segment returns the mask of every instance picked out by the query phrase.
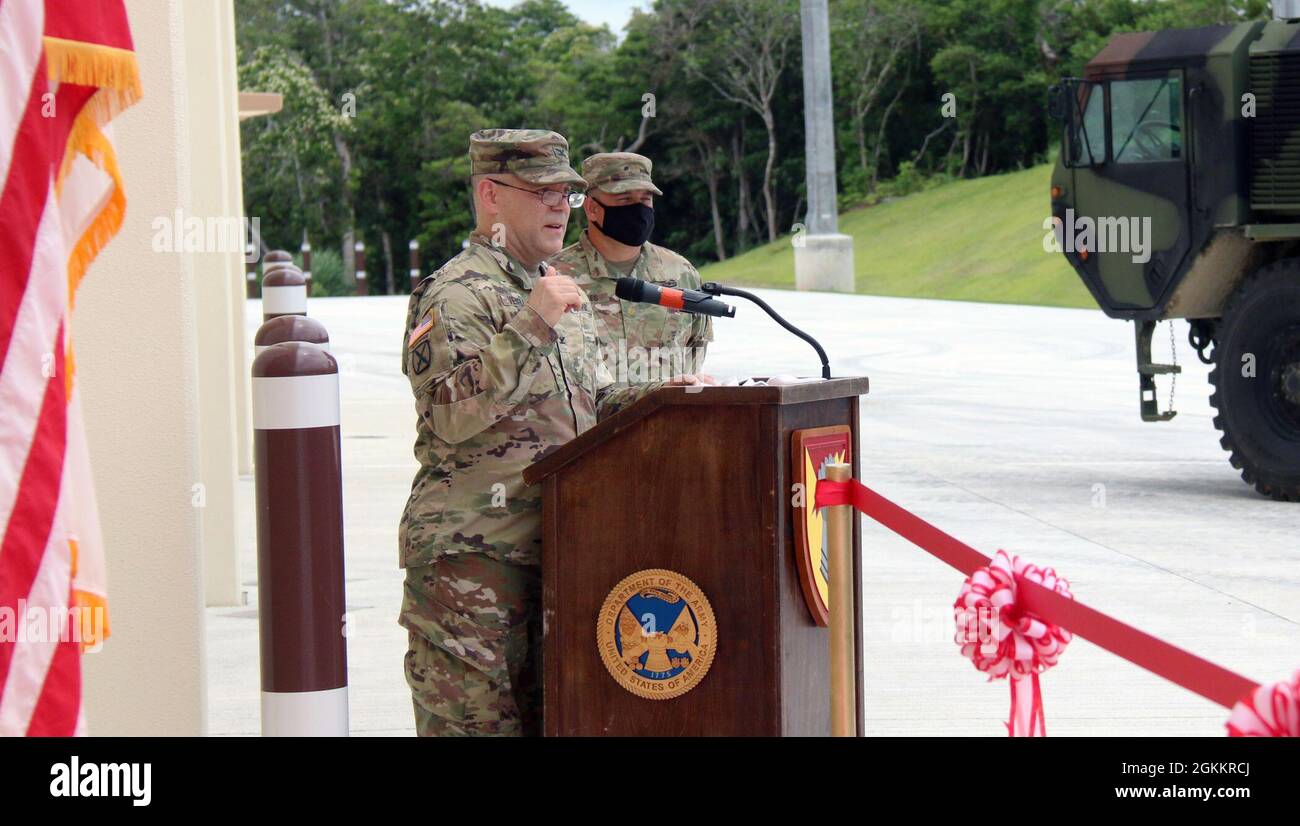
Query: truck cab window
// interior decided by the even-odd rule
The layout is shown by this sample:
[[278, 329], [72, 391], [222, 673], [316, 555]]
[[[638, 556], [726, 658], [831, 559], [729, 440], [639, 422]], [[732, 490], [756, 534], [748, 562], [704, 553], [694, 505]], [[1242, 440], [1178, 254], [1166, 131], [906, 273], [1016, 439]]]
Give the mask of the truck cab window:
[[1113, 158], [1115, 163], [1141, 163], [1180, 160], [1182, 156], [1181, 121], [1181, 83], [1177, 73], [1172, 73], [1166, 77], [1115, 81], [1110, 84], [1111, 130]]
[[1075, 107], [1069, 120], [1067, 165], [1074, 167], [1091, 166], [1104, 162], [1106, 153], [1105, 130], [1104, 90], [1102, 85], [1085, 81], [1073, 84], [1068, 88], [1069, 105]]

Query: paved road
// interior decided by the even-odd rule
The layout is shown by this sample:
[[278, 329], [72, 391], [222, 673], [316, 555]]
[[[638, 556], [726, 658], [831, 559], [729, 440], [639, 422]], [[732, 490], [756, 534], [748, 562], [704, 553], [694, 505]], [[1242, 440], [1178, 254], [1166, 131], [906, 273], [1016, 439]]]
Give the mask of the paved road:
[[[816, 334], [829, 352], [835, 375], [866, 374], [873, 386], [863, 405], [863, 478], [869, 486], [988, 554], [1001, 547], [1061, 573], [1085, 603], [1259, 681], [1281, 679], [1300, 666], [1300, 508], [1254, 495], [1227, 463], [1212, 425], [1206, 374], [1178, 328], [1178, 417], [1170, 423], [1144, 424], [1138, 417], [1131, 326], [1090, 311], [759, 290], [795, 324]], [[411, 734], [410, 699], [400, 670], [405, 634], [396, 624], [402, 574], [396, 568], [396, 525], [414, 470], [410, 389], [396, 367], [406, 300], [397, 296], [361, 299], [312, 299], [309, 312], [328, 326], [342, 369], [348, 592], [356, 623], [349, 649], [353, 733]], [[988, 683], [956, 650], [951, 610], [962, 576], [869, 522], [864, 530], [868, 734], [944, 734], [1001, 736], [1008, 705], [1007, 687]], [[1048, 731], [1054, 735], [1215, 735], [1222, 732], [1225, 710], [1077, 638], [1043, 683]], [[208, 609], [210, 730], [216, 734], [256, 734], [258, 725], [256, 600], [251, 481], [240, 487], [248, 607]], [[813, 351], [742, 301], [736, 320], [720, 320], [706, 369], [719, 375], [817, 374]], [[261, 308], [249, 302], [249, 345]], [[1157, 359], [1168, 356], [1168, 338], [1157, 338]]]

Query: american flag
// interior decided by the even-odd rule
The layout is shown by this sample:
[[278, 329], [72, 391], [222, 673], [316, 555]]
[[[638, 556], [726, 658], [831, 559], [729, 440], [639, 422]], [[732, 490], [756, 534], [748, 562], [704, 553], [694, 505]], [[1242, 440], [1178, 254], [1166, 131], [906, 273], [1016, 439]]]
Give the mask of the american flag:
[[80, 656], [84, 650], [95, 650], [108, 634], [104, 557], [89, 469], [71, 335], [76, 292], [91, 262], [122, 225], [125, 201], [108, 122], [142, 95], [139, 74], [123, 0], [0, 0], [0, 241], [0, 735], [67, 735], [87, 733], [82, 704]]

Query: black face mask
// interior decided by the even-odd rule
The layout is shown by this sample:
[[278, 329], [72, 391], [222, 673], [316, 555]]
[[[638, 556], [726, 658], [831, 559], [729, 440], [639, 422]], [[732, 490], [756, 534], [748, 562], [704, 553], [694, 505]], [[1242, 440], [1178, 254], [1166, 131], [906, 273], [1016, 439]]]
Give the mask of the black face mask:
[[613, 240], [629, 246], [639, 247], [649, 239], [654, 226], [655, 217], [653, 207], [640, 203], [618, 206], [601, 205], [604, 210], [604, 221], [600, 223], [593, 222], [604, 234]]

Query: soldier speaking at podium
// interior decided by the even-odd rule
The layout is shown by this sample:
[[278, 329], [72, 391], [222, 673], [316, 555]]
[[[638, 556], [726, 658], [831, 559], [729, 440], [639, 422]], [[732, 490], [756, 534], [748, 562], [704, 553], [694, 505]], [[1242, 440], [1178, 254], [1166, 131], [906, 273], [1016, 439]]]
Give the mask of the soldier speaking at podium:
[[[412, 692], [417, 732], [423, 736], [540, 734], [541, 708], [540, 488], [524, 486], [520, 473], [534, 460], [660, 384], [618, 385], [597, 356], [595, 319], [586, 296], [575, 283], [542, 263], [561, 249], [571, 207], [581, 205], [583, 178], [569, 166], [567, 140], [546, 130], [489, 129], [471, 135], [469, 150], [476, 223], [467, 248], [418, 285], [410, 297], [402, 354], [417, 409], [415, 453], [420, 463], [399, 528], [400, 565], [407, 571], [399, 623], [409, 631], [404, 673]], [[669, 383], [694, 384], [694, 377], [682, 377]]]

